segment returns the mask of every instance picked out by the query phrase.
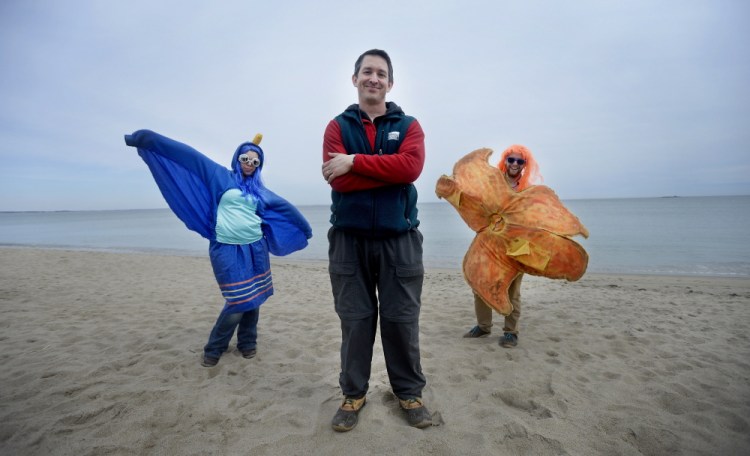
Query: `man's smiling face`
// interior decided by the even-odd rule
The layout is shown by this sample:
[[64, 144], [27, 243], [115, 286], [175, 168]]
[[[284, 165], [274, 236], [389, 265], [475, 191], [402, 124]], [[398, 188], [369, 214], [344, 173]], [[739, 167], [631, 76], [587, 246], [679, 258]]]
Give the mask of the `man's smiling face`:
[[385, 97], [392, 87], [392, 81], [389, 80], [388, 66], [386, 60], [379, 56], [371, 55], [366, 55], [363, 60], [358, 74], [352, 77], [353, 84], [358, 88], [359, 104], [380, 104], [385, 102]]

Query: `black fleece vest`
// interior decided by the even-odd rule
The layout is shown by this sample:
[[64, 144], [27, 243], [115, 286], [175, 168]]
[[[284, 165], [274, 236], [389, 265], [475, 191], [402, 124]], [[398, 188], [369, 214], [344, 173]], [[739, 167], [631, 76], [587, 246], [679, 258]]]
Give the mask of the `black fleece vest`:
[[[332, 190], [331, 223], [335, 228], [372, 238], [383, 238], [406, 232], [417, 227], [419, 223], [417, 216], [417, 191], [413, 184], [396, 184], [374, 189], [343, 193]], [[371, 147], [359, 115], [359, 109], [350, 109], [335, 118], [340, 127], [343, 143], [348, 153], [362, 153], [383, 155], [397, 153], [409, 127], [414, 118], [406, 115], [399, 108], [376, 119], [375, 124], [377, 131], [374, 151]]]

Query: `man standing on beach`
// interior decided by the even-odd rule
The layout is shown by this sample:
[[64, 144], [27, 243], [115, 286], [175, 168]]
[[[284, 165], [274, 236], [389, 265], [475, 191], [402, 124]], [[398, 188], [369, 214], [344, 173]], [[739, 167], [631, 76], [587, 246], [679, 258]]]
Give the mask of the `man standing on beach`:
[[[498, 166], [505, 176], [506, 180], [513, 190], [517, 192], [525, 189], [542, 179], [538, 166], [530, 150], [521, 145], [512, 145], [503, 152]], [[524, 274], [520, 273], [511, 283], [508, 292], [513, 309], [511, 313], [505, 317], [503, 330], [504, 334], [499, 343], [502, 347], [509, 348], [515, 347], [518, 342], [518, 326], [521, 310], [521, 283]], [[493, 312], [492, 308], [484, 302], [480, 296], [475, 293], [474, 298], [475, 311], [478, 324], [464, 334], [463, 338], [475, 338], [488, 336], [491, 332]]]
[[379, 315], [381, 336], [387, 371], [393, 392], [397, 396], [411, 426], [424, 429], [433, 423], [421, 397], [426, 381], [421, 368], [419, 342], [419, 319], [424, 271], [422, 260], [422, 235], [417, 228], [417, 192], [413, 183], [421, 174], [425, 158], [424, 134], [417, 119], [406, 115], [396, 103], [384, 101], [393, 84], [393, 69], [390, 58], [384, 50], [372, 49], [362, 54], [356, 61], [352, 81], [358, 92], [358, 104], [353, 104], [328, 124], [324, 137], [322, 175], [332, 188], [332, 226], [329, 232], [329, 271], [336, 311], [340, 319], [342, 332], [340, 386], [345, 399], [331, 422], [335, 431], [349, 431], [357, 425], [359, 411], [365, 404], [371, 370], [373, 348]]

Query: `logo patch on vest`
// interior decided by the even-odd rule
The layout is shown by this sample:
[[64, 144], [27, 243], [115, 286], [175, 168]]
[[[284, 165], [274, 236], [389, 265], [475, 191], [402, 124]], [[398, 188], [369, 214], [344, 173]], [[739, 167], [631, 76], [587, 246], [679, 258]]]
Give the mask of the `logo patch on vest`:
[[398, 131], [391, 131], [393, 132], [389, 132], [387, 138], [390, 142], [390, 140], [395, 140], [395, 141], [399, 140], [400, 136], [400, 132]]

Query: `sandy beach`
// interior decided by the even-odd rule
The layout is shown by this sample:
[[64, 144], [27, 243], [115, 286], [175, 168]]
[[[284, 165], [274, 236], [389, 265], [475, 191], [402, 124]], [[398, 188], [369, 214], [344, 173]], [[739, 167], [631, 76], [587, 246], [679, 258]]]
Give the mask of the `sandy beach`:
[[0, 248], [0, 360], [0, 455], [452, 455], [750, 455], [750, 279], [692, 277], [587, 275], [576, 284], [528, 276], [524, 281], [520, 344], [512, 350], [498, 346], [503, 319], [497, 314], [492, 336], [466, 340], [460, 336], [474, 324], [472, 296], [459, 270], [430, 270], [426, 272], [421, 321], [422, 366], [428, 383], [423, 396], [436, 425], [422, 431], [408, 426], [388, 383], [379, 340], [376, 345], [368, 404], [361, 413], [358, 427], [349, 433], [334, 433], [329, 423], [341, 399], [338, 383], [340, 334], [325, 263], [273, 261], [275, 295], [261, 307], [257, 358], [244, 360], [233, 345], [215, 368], [200, 367], [201, 351], [222, 304], [207, 258], [16, 248]]

